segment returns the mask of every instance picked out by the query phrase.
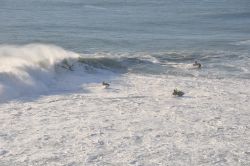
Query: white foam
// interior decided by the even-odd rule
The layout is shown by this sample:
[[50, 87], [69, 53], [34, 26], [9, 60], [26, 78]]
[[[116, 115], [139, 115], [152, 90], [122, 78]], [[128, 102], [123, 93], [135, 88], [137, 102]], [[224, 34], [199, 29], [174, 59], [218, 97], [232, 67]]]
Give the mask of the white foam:
[[249, 46], [250, 44], [250, 40], [244, 40], [242, 41], [236, 42], [235, 45], [244, 45]]
[[[31, 102], [15, 101], [5, 104], [0, 104], [0, 154], [0, 161], [6, 165], [129, 165], [203, 165], [245, 165], [249, 164], [249, 127], [250, 89], [241, 85], [249, 85], [249, 80], [235, 79], [201, 79], [193, 77], [140, 75], [134, 74], [127, 74], [112, 81], [109, 89], [104, 89], [101, 84], [90, 83], [85, 85], [89, 93], [77, 93], [45, 96]], [[172, 92], [174, 88], [184, 91], [185, 95], [181, 97], [173, 97]]]
[[0, 50], [0, 101], [15, 97], [24, 95], [29, 94], [33, 94], [47, 91], [49, 85], [55, 76], [55, 64], [61, 61], [65, 58], [75, 58], [79, 56], [79, 55], [73, 52], [67, 51], [59, 47], [51, 45], [35, 44], [30, 44], [25, 46], [5, 45], [0, 45]]

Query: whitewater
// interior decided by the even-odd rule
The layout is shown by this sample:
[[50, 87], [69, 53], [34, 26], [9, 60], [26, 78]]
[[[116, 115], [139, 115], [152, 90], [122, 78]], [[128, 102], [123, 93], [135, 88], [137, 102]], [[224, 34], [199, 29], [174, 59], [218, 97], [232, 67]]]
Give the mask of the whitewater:
[[[218, 67], [218, 60], [214, 61], [221, 52], [212, 54], [207, 52], [199, 56], [203, 58], [202, 68], [198, 69], [191, 66], [196, 55], [171, 52], [148, 54], [144, 53], [115, 55], [109, 53], [81, 54], [66, 50], [57, 46], [40, 44], [31, 44], [23, 46], [5, 45], [0, 47], [1, 64], [0, 97], [1, 101], [0, 108], [1, 112], [0, 121], [0, 159], [1, 165], [116, 165], [249, 165], [250, 151], [250, 136], [249, 115], [250, 101], [249, 78], [249, 61], [239, 67], [235, 66], [231, 73], [222, 71], [232, 66], [230, 61], [223, 60], [225, 63]], [[184, 97], [176, 97], [171, 94], [175, 88], [185, 91]], [[102, 81], [108, 82], [112, 85], [108, 89], [101, 85]], [[232, 61], [236, 64], [244, 61]], [[224, 52], [225, 57], [231, 57]]]

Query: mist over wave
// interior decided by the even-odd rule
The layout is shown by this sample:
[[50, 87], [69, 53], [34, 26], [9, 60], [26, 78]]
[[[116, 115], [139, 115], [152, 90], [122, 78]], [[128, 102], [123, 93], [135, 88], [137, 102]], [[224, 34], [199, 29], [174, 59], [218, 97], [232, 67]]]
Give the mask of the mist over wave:
[[65, 58], [75, 58], [79, 56], [78, 54], [68, 51], [56, 46], [51, 45], [33, 44], [22, 46], [4, 45], [0, 46], [0, 99], [6, 99], [23, 95], [32, 94], [41, 92], [48, 91], [48, 85], [54, 81], [55, 73], [55, 65], [61, 61]]
[[[27, 45], [23, 45], [19, 46], [15, 45], [0, 45], [0, 101], [4, 101], [13, 98], [31, 95], [41, 94], [56, 90], [78, 89], [83, 83], [105, 79], [107, 79], [117, 73], [124, 73], [128, 72], [128, 67], [130, 67], [137, 64], [144, 63], [144, 61], [134, 58], [104, 57], [98, 54], [88, 55], [78, 54], [53, 45], [37, 44], [31, 44]], [[145, 62], [146, 63], [152, 63], [150, 62]]]
[[[127, 58], [123, 59], [112, 57], [105, 57], [101, 54], [80, 54], [66, 50], [58, 46], [45, 44], [29, 44], [27, 45], [0, 45], [0, 102], [23, 96], [27, 96], [40, 94], [44, 94], [55, 91], [75, 90], [81, 88], [82, 84], [89, 82], [100, 82], [103, 80], [108, 79], [118, 73], [127, 73], [130, 61], [136, 59]], [[137, 60], [136, 63], [141, 63], [142, 61]]]

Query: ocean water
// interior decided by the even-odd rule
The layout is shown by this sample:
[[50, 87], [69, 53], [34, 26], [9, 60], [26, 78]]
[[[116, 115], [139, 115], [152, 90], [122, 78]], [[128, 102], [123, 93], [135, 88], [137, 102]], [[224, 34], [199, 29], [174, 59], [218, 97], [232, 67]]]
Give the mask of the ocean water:
[[[0, 0], [0, 165], [42, 165], [74, 166], [89, 165], [143, 165], [148, 166], [161, 165], [250, 165], [250, 88], [250, 17], [250, 0], [244, 0], [130, 0]], [[183, 97], [172, 96], [175, 87], [185, 93]], [[112, 85], [108, 88], [102, 86], [102, 80]], [[194, 61], [201, 63], [201, 69], [193, 66]]]
[[136, 1], [128, 0], [71, 0], [1, 0], [0, 8], [1, 44], [15, 44], [46, 43], [58, 45], [64, 48], [80, 52], [91, 51], [89, 52], [104, 51], [148, 51], [153, 52], [173, 50], [211, 50], [232, 50], [249, 51], [250, 2], [247, 0], [241, 0], [237, 1], [231, 0], [202, 0], [198, 2], [194, 0], [174, 0], [170, 1], [162, 0], [153, 1], [149, 0], [140, 0]]
[[[41, 68], [52, 75], [51, 70], [45, 67], [53, 68], [56, 63], [71, 54], [90, 58], [94, 58], [90, 64], [86, 64], [95, 67], [104, 65], [112, 71], [116, 70], [119, 72], [118, 66], [130, 73], [162, 74], [188, 76], [193, 77], [198, 76], [206, 78], [234, 78], [249, 79], [250, 35], [250, 2], [246, 0], [235, 1], [231, 0], [209, 1], [203, 0], [198, 2], [193, 0], [183, 1], [178, 0], [168, 1], [163, 0], [153, 1], [148, 0], [130, 1], [108, 0], [110, 1], [96, 0], [87, 1], [77, 0], [26, 0], [20, 1], [16, 0], [1, 0], [0, 5], [0, 43], [1, 71], [2, 89], [14, 89], [5, 87], [11, 82], [20, 81], [22, 85], [27, 85], [22, 83], [26, 78], [18, 78], [24, 76], [42, 83], [45, 79], [35, 78], [36, 72], [41, 72]], [[189, 70], [195, 60], [200, 61], [204, 70], [199, 71]], [[35, 71], [31, 73], [25, 69], [30, 68]], [[106, 57], [106, 59], [94, 59], [97, 57]], [[52, 78], [45, 78], [46, 82]], [[11, 57], [13, 63], [9, 62]]]

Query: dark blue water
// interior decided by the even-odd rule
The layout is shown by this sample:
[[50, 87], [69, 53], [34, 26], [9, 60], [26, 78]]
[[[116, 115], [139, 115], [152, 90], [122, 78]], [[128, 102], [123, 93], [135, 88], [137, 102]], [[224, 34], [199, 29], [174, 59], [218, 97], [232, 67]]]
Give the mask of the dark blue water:
[[172, 50], [221, 50], [242, 51], [249, 52], [250, 38], [250, 0], [184, 0], [158, 0], [156, 1], [150, 0], [48, 0], [0, 0], [0, 44], [50, 43], [72, 50], [80, 52], [113, 51], [147, 51], [154, 52]]

